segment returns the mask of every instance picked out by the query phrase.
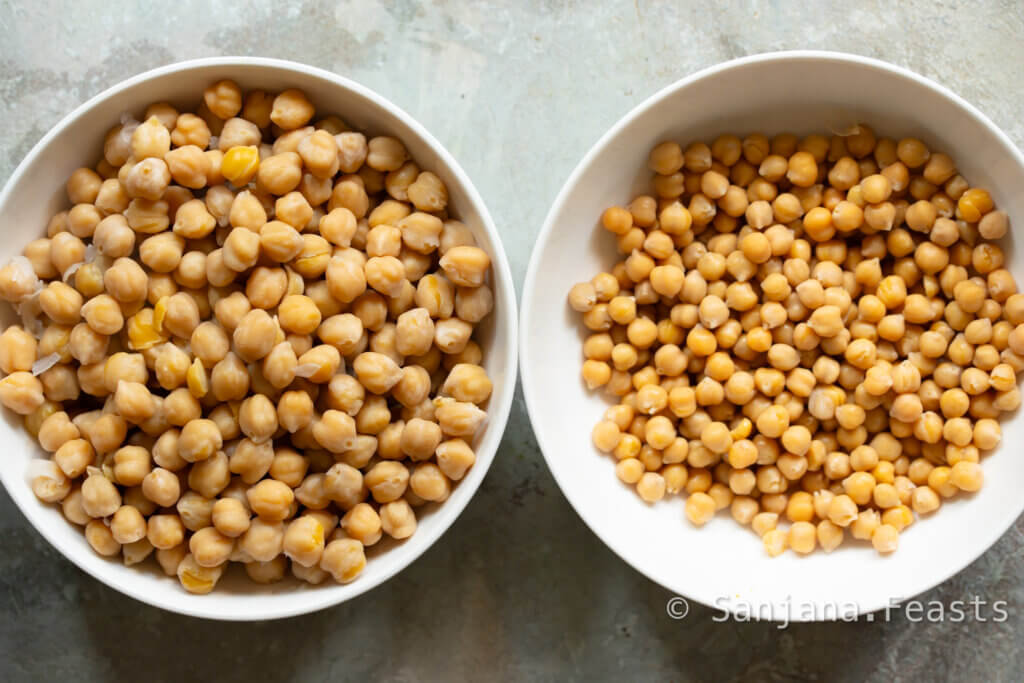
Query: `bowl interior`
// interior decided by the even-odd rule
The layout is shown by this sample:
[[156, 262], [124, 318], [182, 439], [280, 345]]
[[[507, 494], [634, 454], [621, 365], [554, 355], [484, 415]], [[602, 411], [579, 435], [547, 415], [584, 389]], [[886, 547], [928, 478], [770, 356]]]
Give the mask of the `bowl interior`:
[[499, 238], [480, 197], [456, 162], [418, 123], [395, 106], [361, 86], [321, 70], [278, 60], [223, 58], [172, 65], [135, 77], [98, 96], [64, 120], [39, 143], [14, 174], [0, 199], [0, 221], [6, 238], [0, 244], [0, 263], [18, 254], [26, 242], [44, 235], [48, 219], [65, 205], [64, 181], [77, 166], [93, 165], [101, 158], [103, 137], [126, 111], [140, 119], [147, 104], [164, 100], [194, 112], [208, 83], [231, 77], [245, 90], [258, 88], [273, 92], [292, 87], [302, 89], [317, 107], [318, 115], [338, 114], [351, 126], [370, 135], [387, 134], [400, 138], [419, 165], [438, 174], [449, 190], [451, 211], [471, 229], [478, 243], [492, 256], [495, 311], [478, 329], [478, 338], [485, 351], [484, 364], [496, 388], [488, 406], [489, 424], [476, 443], [477, 461], [444, 504], [420, 508], [418, 532], [404, 542], [383, 542], [368, 550], [368, 563], [362, 576], [351, 584], [310, 586], [290, 578], [267, 587], [250, 583], [239, 566], [232, 566], [211, 595], [195, 596], [182, 591], [176, 579], [165, 577], [152, 563], [128, 568], [95, 554], [84, 539], [81, 529], [67, 522], [57, 508], [39, 503], [25, 482], [28, 460], [46, 455], [22, 428], [20, 418], [5, 410], [0, 425], [0, 446], [6, 454], [0, 476], [9, 494], [40, 533], [80, 567], [110, 585], [138, 599], [173, 611], [220, 619], [267, 619], [304, 613], [342, 602], [379, 584], [413, 561], [442, 534], [467, 504], [483, 478], [497, 450], [512, 402], [516, 375], [515, 296], [510, 272]]
[[[596, 145], [576, 169], [553, 206], [534, 252], [524, 289], [521, 345], [524, 391], [533, 426], [550, 467], [568, 499], [595, 533], [636, 569], [667, 588], [715, 607], [762, 610], [761, 615], [799, 619], [828, 618], [828, 607], [863, 612], [885, 606], [890, 599], [906, 599], [953, 575], [995, 542], [1024, 509], [1018, 483], [1024, 480], [1024, 463], [1008, 445], [1024, 439], [1024, 423], [1017, 414], [1003, 420], [1003, 447], [983, 459], [987, 485], [976, 495], [945, 502], [942, 510], [902, 533], [898, 552], [882, 558], [866, 543], [850, 540], [830, 554], [766, 556], [757, 537], [723, 511], [703, 529], [696, 529], [683, 518], [683, 497], [673, 496], [649, 506], [614, 476], [613, 457], [599, 453], [590, 442], [590, 431], [609, 403], [603, 396], [587, 391], [580, 380], [582, 325], [566, 303], [566, 293], [573, 283], [588, 279], [618, 260], [613, 240], [597, 223], [606, 206], [628, 202], [635, 194], [651, 192], [647, 156], [652, 145], [664, 140], [709, 142], [720, 133], [831, 133], [859, 122], [871, 125], [879, 136], [921, 138], [932, 149], [949, 153], [972, 185], [986, 187], [1013, 221], [1024, 221], [1024, 166], [1017, 150], [992, 124], [956, 96], [910, 73], [875, 61], [841, 55], [794, 53], [749, 58], [717, 67], [664, 90], [626, 117]], [[1024, 240], [1005, 239], [1009, 268], [1024, 283]]]

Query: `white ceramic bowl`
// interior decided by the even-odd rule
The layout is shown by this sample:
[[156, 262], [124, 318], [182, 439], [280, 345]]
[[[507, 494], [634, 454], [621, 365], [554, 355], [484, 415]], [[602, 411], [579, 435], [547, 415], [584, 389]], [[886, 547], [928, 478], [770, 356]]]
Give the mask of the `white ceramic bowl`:
[[269, 59], [227, 57], [181, 62], [149, 71], [121, 83], [89, 100], [57, 124], [32, 150], [15, 171], [0, 197], [0, 225], [4, 226], [0, 263], [18, 254], [25, 243], [44, 234], [48, 218], [65, 205], [64, 181], [76, 167], [93, 164], [101, 157], [103, 137], [125, 111], [139, 117], [150, 102], [165, 101], [195, 110], [208, 83], [231, 77], [245, 89], [258, 88], [276, 92], [289, 87], [302, 88], [322, 114], [337, 114], [362, 131], [399, 137], [420, 166], [439, 175], [449, 190], [451, 211], [471, 228], [480, 246], [491, 255], [496, 309], [480, 329], [486, 368], [496, 387], [488, 405], [489, 421], [476, 446], [477, 461], [446, 502], [425, 508], [417, 532], [403, 543], [383, 542], [369, 550], [366, 571], [351, 584], [308, 586], [291, 579], [267, 587], [251, 583], [238, 566], [231, 569], [209, 596], [190, 595], [155, 568], [124, 567], [119, 561], [101, 558], [87, 545], [81, 529], [67, 522], [56, 507], [39, 503], [26, 483], [26, 467], [30, 459], [45, 455], [11, 412], [4, 410], [0, 431], [0, 448], [3, 452], [0, 478], [12, 498], [35, 528], [66, 557], [101, 581], [143, 602], [184, 614], [226, 620], [263, 620], [306, 613], [343, 602], [376, 586], [414, 561], [442, 535], [465, 507], [481, 483], [497, 451], [512, 403], [516, 377], [516, 303], [512, 277], [497, 229], [471, 181], [445, 148], [408, 114], [368, 88], [326, 71], [293, 62]]
[[[945, 88], [901, 68], [858, 56], [818, 52], [786, 52], [739, 59], [700, 72], [662, 90], [630, 112], [596, 143], [572, 173], [550, 210], [531, 259], [523, 293], [521, 321], [521, 368], [526, 402], [537, 438], [556, 480], [580, 516], [609, 547], [639, 571], [679, 595], [737, 612], [803, 620], [837, 618], [827, 610], [868, 612], [922, 592], [958, 572], [993, 544], [1024, 510], [1024, 463], [1014, 447], [1024, 439], [1024, 423], [1018, 414], [1003, 421], [1003, 447], [984, 459], [986, 485], [979, 494], [946, 502], [940, 511], [901, 534], [899, 551], [882, 558], [868, 544], [848, 542], [834, 553], [768, 558], [757, 538], [723, 512], [703, 529], [694, 528], [684, 519], [682, 498], [676, 495], [649, 506], [614, 476], [612, 459], [596, 451], [589, 434], [609, 403], [601, 395], [587, 391], [580, 380], [582, 326], [565, 301], [570, 286], [608, 268], [617, 258], [613, 240], [597, 223], [603, 209], [649, 191], [648, 151], [660, 140], [710, 140], [720, 133], [827, 133], [860, 121], [889, 137], [918, 136], [932, 148], [950, 153], [971, 183], [987, 188], [1018, 225], [1024, 222], [1024, 159], [1008, 138], [975, 108]], [[1024, 282], [1024, 240], [1006, 239], [1009, 267], [1019, 282]]]

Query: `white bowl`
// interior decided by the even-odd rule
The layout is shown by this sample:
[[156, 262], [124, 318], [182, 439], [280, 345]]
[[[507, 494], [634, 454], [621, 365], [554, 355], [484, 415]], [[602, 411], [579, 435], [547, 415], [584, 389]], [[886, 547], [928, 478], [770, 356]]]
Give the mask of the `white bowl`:
[[162, 67], [131, 78], [92, 98], [58, 123], [29, 153], [12, 175], [0, 198], [0, 225], [4, 226], [0, 263], [18, 254], [26, 242], [43, 235], [49, 217], [65, 205], [64, 179], [78, 166], [94, 164], [101, 157], [103, 137], [125, 111], [138, 117], [149, 103], [163, 101], [195, 109], [207, 84], [229, 77], [245, 89], [260, 88], [274, 92], [293, 86], [306, 92], [320, 113], [337, 114], [362, 131], [398, 136], [421, 167], [437, 173], [449, 189], [451, 211], [469, 226], [480, 246], [492, 256], [495, 310], [480, 329], [486, 368], [496, 387], [488, 405], [489, 423], [476, 444], [477, 461], [446, 502], [432, 507], [420, 518], [417, 532], [406, 541], [370, 548], [365, 572], [352, 584], [308, 586], [291, 579], [267, 587], [254, 584], [235, 566], [225, 576], [211, 595], [192, 596], [154, 567], [147, 570], [99, 557], [86, 543], [81, 529], [67, 522], [56, 507], [39, 503], [25, 482], [28, 460], [45, 455], [24, 430], [18, 417], [5, 410], [0, 428], [0, 450], [4, 451], [0, 478], [13, 500], [36, 529], [65, 556], [94, 577], [136, 599], [174, 612], [224, 620], [265, 620], [310, 612], [343, 602], [378, 585], [414, 561], [441, 536], [463, 510], [479, 486], [495, 456], [511, 407], [516, 381], [516, 304], [512, 276], [498, 233], [483, 202], [467, 175], [441, 144], [407, 113], [369, 89], [329, 72], [293, 62], [270, 59], [227, 57], [195, 60]]
[[[523, 293], [521, 320], [521, 365], [525, 399], [537, 438], [553, 475], [580, 516], [610, 548], [639, 571], [670, 590], [713, 607], [776, 619], [813, 620], [872, 611], [922, 592], [958, 572], [992, 545], [1024, 511], [1024, 461], [1013, 446], [1024, 441], [1024, 424], [1019, 414], [1003, 421], [1003, 447], [984, 459], [985, 487], [976, 495], [945, 502], [940, 511], [901, 534], [899, 551], [884, 558], [863, 542], [849, 542], [831, 554], [767, 556], [755, 535], [722, 512], [703, 529], [696, 529], [683, 518], [683, 497], [673, 496], [649, 506], [614, 476], [612, 459], [593, 448], [589, 433], [609, 403], [601, 395], [587, 391], [580, 380], [582, 327], [565, 300], [570, 285], [590, 278], [616, 261], [615, 243], [597, 222], [603, 209], [649, 190], [648, 151], [661, 140], [708, 141], [721, 133], [827, 133], [860, 121], [889, 137], [918, 136], [932, 148], [950, 153], [970, 183], [990, 189], [998, 205], [1018, 221], [1024, 221], [1024, 159], [1008, 138], [975, 108], [948, 90], [909, 71], [876, 60], [827, 52], [784, 52], [739, 59], [700, 72], [662, 90], [630, 112], [594, 145], [570, 176], [551, 208], [530, 261]], [[1005, 240], [1010, 268], [1019, 282], [1024, 283], [1024, 240]]]

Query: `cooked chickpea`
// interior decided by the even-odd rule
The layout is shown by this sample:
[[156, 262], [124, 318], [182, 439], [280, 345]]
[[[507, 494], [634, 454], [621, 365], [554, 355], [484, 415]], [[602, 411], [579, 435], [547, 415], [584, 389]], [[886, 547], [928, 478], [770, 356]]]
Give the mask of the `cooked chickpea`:
[[[402, 540], [417, 529], [413, 506], [443, 501], [476, 460], [471, 441], [487, 417], [482, 408], [493, 390], [473, 328], [494, 310], [495, 293], [486, 283], [491, 260], [465, 225], [449, 217], [449, 191], [439, 176], [410, 159], [403, 142], [387, 136], [368, 139], [331, 115], [313, 125], [314, 107], [299, 90], [244, 92], [227, 79], [208, 86], [197, 114], [180, 113], [168, 103], [151, 104], [142, 123], [127, 122], [107, 134], [101, 164], [73, 172], [64, 188], [73, 206], [52, 216], [46, 233], [0, 270], [0, 296], [47, 316], [40, 328], [9, 326], [0, 338], [0, 403], [24, 415], [25, 427], [54, 456], [31, 484], [42, 501], [61, 502], [66, 518], [86, 527], [87, 540], [102, 554], [123, 553], [126, 565], [139, 562], [155, 550], [160, 566], [192, 593], [212, 591], [228, 561], [243, 561], [253, 581], [279, 581], [290, 557], [295, 575], [314, 584], [329, 574], [347, 583], [366, 565], [363, 550], [386, 534]], [[628, 237], [662, 266], [638, 257], [630, 268], [653, 278], [634, 287], [638, 307], [678, 293], [685, 277], [676, 250], [694, 220], [680, 203], [666, 211], [647, 195], [608, 220], [641, 231]], [[572, 300], [580, 310], [595, 308], [594, 324], [612, 326], [605, 310], [621, 285], [610, 272], [581, 287]], [[655, 326], [646, 312], [623, 333], [646, 362], [661, 338], [683, 341], [681, 329]], [[747, 191], [726, 183], [722, 215], [737, 218], [747, 212]], [[661, 456], [645, 445], [645, 496], [657, 497]], [[72, 418], [60, 403], [79, 401], [83, 393], [107, 403]], [[740, 141], [725, 137], [715, 146], [715, 160], [740, 159]], [[667, 389], [658, 398], [653, 385], [644, 395], [651, 405], [667, 405]], [[332, 543], [327, 536], [338, 524], [331, 502], [347, 513]], [[669, 434], [656, 419], [649, 437], [657, 444]], [[613, 383], [629, 392], [630, 376], [623, 371]], [[682, 173], [665, 181], [665, 189], [683, 185]], [[685, 356], [664, 363], [685, 369]], [[726, 366], [717, 362], [715, 374], [725, 379]]]

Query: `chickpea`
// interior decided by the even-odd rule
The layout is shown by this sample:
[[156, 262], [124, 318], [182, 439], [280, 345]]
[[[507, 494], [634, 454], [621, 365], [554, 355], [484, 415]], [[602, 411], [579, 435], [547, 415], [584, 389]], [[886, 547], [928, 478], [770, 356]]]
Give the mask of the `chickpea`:
[[365, 567], [366, 560], [363, 548], [364, 544], [360, 540], [353, 538], [332, 540], [323, 550], [319, 566], [323, 571], [328, 572], [338, 583], [349, 583], [359, 576]]
[[111, 530], [100, 520], [90, 520], [86, 525], [85, 532], [86, 540], [90, 545], [99, 555], [110, 556], [117, 554], [121, 550], [121, 546], [113, 537]]
[[326, 410], [319, 420], [314, 422], [312, 428], [313, 437], [321, 446], [334, 453], [342, 453], [354, 445], [356, 432], [355, 423], [351, 416], [346, 413], [336, 410]]
[[31, 463], [38, 466], [33, 468], [35, 471], [30, 483], [33, 493], [42, 501], [48, 503], [62, 502], [71, 492], [72, 484], [71, 480], [59, 466], [54, 461], [44, 461], [36, 460]]
[[342, 519], [341, 526], [348, 536], [366, 546], [373, 545], [382, 537], [380, 516], [368, 503], [358, 503], [347, 512]]
[[16, 371], [0, 380], [0, 403], [11, 410], [22, 415], [28, 415], [42, 405], [45, 399], [43, 393], [43, 384], [29, 372]]
[[237, 538], [248, 530], [251, 522], [249, 510], [245, 503], [233, 498], [220, 498], [214, 503], [211, 514], [211, 520], [214, 528], [222, 535], [229, 538]]
[[18, 371], [29, 372], [37, 359], [37, 339], [16, 324], [7, 328], [0, 336], [0, 370], [7, 375]]
[[279, 521], [285, 519], [290, 512], [289, 508], [294, 498], [294, 493], [287, 485], [271, 479], [261, 481], [247, 490], [246, 495], [251, 510], [262, 519], [270, 521]]

